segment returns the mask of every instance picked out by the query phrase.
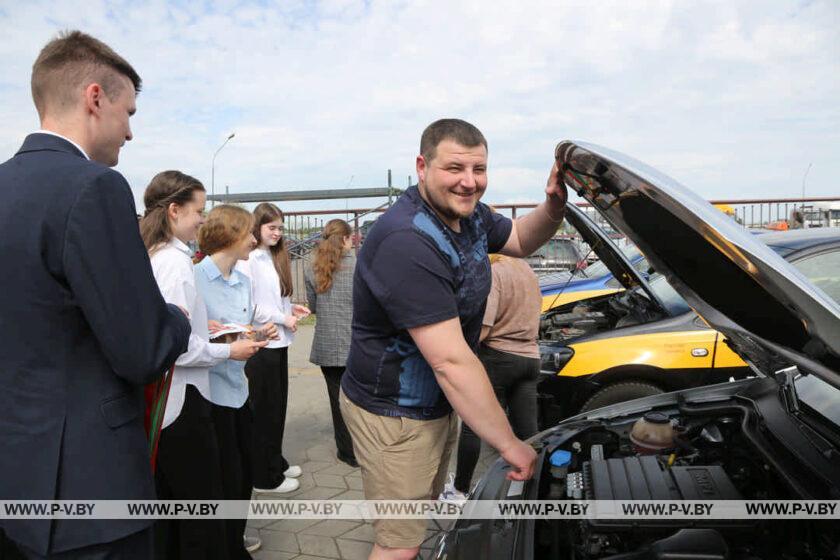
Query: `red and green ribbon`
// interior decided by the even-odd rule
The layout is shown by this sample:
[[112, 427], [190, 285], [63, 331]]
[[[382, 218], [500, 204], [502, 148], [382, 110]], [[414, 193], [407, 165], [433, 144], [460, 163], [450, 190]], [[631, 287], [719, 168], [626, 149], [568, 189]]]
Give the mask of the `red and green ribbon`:
[[154, 473], [156, 467], [158, 447], [165, 411], [174, 371], [174, 364], [164, 375], [161, 379], [145, 387], [146, 407], [146, 432], [147, 430], [151, 465], [152, 472]]

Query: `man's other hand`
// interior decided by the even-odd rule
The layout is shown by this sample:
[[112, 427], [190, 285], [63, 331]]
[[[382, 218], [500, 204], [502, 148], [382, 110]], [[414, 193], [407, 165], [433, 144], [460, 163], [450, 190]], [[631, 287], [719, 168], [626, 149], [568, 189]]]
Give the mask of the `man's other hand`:
[[507, 479], [520, 481], [529, 480], [532, 476], [537, 455], [533, 448], [517, 438], [511, 446], [500, 452], [501, 457], [512, 467], [506, 475]]
[[555, 161], [550, 173], [546, 186], [545, 191], [547, 201], [552, 205], [552, 209], [564, 209], [568, 198], [567, 188], [560, 172], [558, 163]]

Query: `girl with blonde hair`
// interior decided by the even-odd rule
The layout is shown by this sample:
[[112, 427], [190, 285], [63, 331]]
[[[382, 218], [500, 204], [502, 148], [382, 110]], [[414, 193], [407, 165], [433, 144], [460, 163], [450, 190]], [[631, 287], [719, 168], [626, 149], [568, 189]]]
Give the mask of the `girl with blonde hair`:
[[339, 406], [339, 392], [350, 344], [352, 309], [352, 286], [356, 260], [352, 248], [352, 230], [345, 220], [333, 219], [326, 224], [312, 260], [312, 267], [306, 270], [305, 281], [309, 305], [312, 312], [317, 314], [317, 319], [310, 360], [321, 367], [328, 389], [338, 459], [351, 466], [357, 466], [351, 437], [344, 422]]

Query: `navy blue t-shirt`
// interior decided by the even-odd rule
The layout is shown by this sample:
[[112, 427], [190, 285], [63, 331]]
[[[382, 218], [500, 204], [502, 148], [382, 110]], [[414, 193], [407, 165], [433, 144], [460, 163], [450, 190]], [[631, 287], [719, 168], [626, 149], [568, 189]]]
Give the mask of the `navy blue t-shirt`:
[[446, 415], [451, 409], [437, 382], [435, 375], [406, 330], [459, 317], [466, 342], [475, 350], [478, 344], [482, 320], [491, 282], [488, 252], [498, 252], [507, 241], [513, 224], [507, 217], [492, 213], [486, 205], [480, 203], [471, 217], [460, 221], [461, 232], [455, 232], [443, 223], [422, 199], [416, 187], [411, 187], [378, 220], [367, 236], [358, 257], [353, 290], [353, 317], [351, 346], [341, 386], [349, 399], [371, 413], [387, 416], [403, 416], [418, 419], [434, 419]]

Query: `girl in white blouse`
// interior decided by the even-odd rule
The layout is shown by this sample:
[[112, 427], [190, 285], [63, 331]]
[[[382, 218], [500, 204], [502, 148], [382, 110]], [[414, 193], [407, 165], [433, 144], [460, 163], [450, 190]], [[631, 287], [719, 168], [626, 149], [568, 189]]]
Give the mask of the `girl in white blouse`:
[[[164, 171], [153, 178], [144, 194], [145, 214], [140, 224], [142, 238], [150, 255], [153, 272], [164, 299], [179, 306], [189, 314], [192, 330], [187, 351], [177, 359], [163, 420], [158, 452], [156, 479], [160, 499], [223, 499], [221, 460], [211, 415], [209, 368], [227, 359], [246, 360], [267, 343], [240, 339], [230, 344], [216, 344], [209, 341], [207, 311], [196, 286], [191, 251], [187, 244], [195, 240], [200, 226], [204, 223], [205, 189], [197, 179], [176, 171]], [[173, 520], [156, 524], [158, 532], [156, 558], [226, 558], [229, 547], [221, 520]]]
[[290, 258], [283, 237], [283, 214], [276, 205], [261, 202], [254, 210], [255, 223], [253, 233], [259, 245], [251, 252], [248, 261], [239, 261], [236, 267], [251, 279], [255, 307], [254, 326], [273, 323], [278, 326], [279, 336], [245, 363], [245, 373], [249, 381], [249, 399], [253, 412], [253, 453], [252, 460], [254, 489], [258, 492], [287, 493], [299, 488], [298, 478], [302, 472], [299, 466], [289, 464], [281, 452], [288, 397], [288, 347], [292, 343], [299, 319], [309, 315], [307, 307], [291, 304], [292, 287]]

